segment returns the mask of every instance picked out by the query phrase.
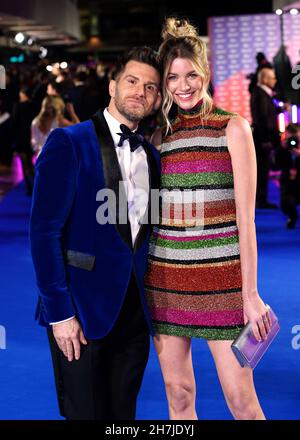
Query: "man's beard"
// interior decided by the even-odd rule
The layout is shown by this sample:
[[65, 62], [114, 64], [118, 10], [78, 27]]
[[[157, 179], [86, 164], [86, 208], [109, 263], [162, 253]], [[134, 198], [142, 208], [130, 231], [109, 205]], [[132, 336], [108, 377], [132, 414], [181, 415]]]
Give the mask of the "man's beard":
[[141, 120], [147, 115], [144, 106], [141, 105], [141, 106], [134, 108], [131, 107], [126, 104], [126, 99], [120, 99], [120, 98], [117, 92], [116, 91], [115, 100], [115, 105], [119, 113], [123, 116], [129, 121], [134, 122], [138, 122]]

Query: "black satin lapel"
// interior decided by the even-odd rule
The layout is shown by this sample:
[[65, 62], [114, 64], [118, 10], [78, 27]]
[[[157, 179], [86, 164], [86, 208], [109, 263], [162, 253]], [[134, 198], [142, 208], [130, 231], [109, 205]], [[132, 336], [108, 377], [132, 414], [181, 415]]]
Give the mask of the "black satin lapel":
[[149, 227], [151, 227], [151, 190], [159, 190], [160, 178], [155, 159], [150, 149], [149, 145], [145, 141], [144, 147], [147, 157], [149, 173], [149, 190], [150, 188], [149, 194], [148, 205], [143, 223], [140, 228], [136, 239], [134, 245], [134, 251], [137, 251], [141, 247], [143, 243], [146, 238], [149, 231]]
[[[99, 143], [99, 149], [103, 164], [103, 169], [106, 187], [114, 191], [116, 198], [116, 222], [115, 226], [124, 242], [132, 249], [132, 241], [130, 224], [128, 218], [128, 210], [127, 199], [125, 191], [124, 184], [119, 185], [123, 180], [121, 171], [113, 140], [107, 123], [103, 115], [103, 111], [99, 110], [92, 118]], [[120, 224], [120, 218], [124, 222]]]

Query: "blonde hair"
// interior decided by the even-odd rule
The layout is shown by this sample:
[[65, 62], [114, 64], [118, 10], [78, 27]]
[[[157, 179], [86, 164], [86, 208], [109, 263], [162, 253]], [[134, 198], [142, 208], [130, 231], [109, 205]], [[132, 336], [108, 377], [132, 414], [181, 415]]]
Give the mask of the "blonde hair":
[[47, 131], [47, 122], [52, 121], [62, 115], [63, 115], [65, 109], [65, 105], [63, 101], [60, 97], [54, 96], [46, 96], [42, 102], [41, 109], [37, 117], [37, 125], [41, 132], [46, 133]]
[[166, 133], [172, 132], [171, 123], [169, 119], [169, 113], [173, 103], [172, 97], [167, 88], [167, 78], [171, 63], [177, 58], [184, 58], [190, 60], [195, 70], [201, 77], [203, 81], [203, 104], [200, 113], [200, 117], [205, 118], [211, 112], [213, 105], [212, 99], [208, 92], [210, 77], [210, 71], [208, 62], [206, 46], [199, 36], [196, 28], [186, 20], [173, 17], [166, 18], [161, 35], [163, 40], [160, 46], [158, 52], [163, 71], [163, 94], [162, 113], [167, 125]]
[[65, 104], [63, 100], [63, 99], [58, 96], [53, 96], [52, 99], [54, 108], [55, 108], [57, 113], [57, 117], [63, 116], [65, 109]]

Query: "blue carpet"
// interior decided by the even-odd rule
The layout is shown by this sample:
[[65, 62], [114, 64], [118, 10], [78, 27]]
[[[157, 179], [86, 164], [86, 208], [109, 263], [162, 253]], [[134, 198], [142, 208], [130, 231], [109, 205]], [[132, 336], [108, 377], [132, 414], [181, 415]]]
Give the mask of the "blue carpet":
[[[28, 217], [30, 206], [30, 199], [26, 197], [24, 188], [22, 183], [8, 194], [0, 204], [0, 273], [1, 285], [0, 308], [0, 325], [6, 329], [6, 349], [0, 348], [0, 419], [20, 420], [56, 419], [60, 418], [57, 408], [49, 350], [44, 329], [36, 325], [33, 318], [37, 293], [28, 245]], [[255, 380], [257, 392], [262, 406], [267, 418], [284, 420], [300, 419], [300, 349], [300, 338], [291, 333], [293, 328], [298, 325], [300, 330], [300, 284], [299, 280], [300, 262], [300, 224], [293, 230], [285, 230], [285, 217], [278, 211], [259, 210], [256, 215], [259, 256], [259, 290], [264, 300], [272, 306], [280, 318], [282, 328], [276, 340], [255, 371]], [[200, 419], [232, 419], [223, 397], [211, 356], [205, 341], [201, 340], [193, 340], [193, 356], [197, 386], [197, 410]], [[138, 402], [137, 419], [168, 419], [164, 388], [158, 362], [152, 344], [150, 357]], [[278, 191], [271, 182], [271, 201], [278, 201]]]

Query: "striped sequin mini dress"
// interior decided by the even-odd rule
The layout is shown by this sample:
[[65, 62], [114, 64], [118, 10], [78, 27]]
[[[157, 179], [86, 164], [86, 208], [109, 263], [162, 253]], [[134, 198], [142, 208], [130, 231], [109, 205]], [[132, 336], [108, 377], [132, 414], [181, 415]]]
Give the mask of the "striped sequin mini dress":
[[173, 125], [173, 133], [163, 139], [161, 154], [162, 167], [161, 188], [161, 204], [159, 225], [154, 226], [150, 244], [148, 269], [145, 278], [145, 292], [152, 319], [153, 326], [157, 334], [197, 337], [213, 340], [233, 340], [244, 326], [241, 273], [238, 230], [236, 222], [236, 213], [232, 165], [227, 143], [225, 130], [232, 114], [215, 107], [207, 119], [201, 120], [199, 113], [201, 103], [188, 112], [180, 110]]

